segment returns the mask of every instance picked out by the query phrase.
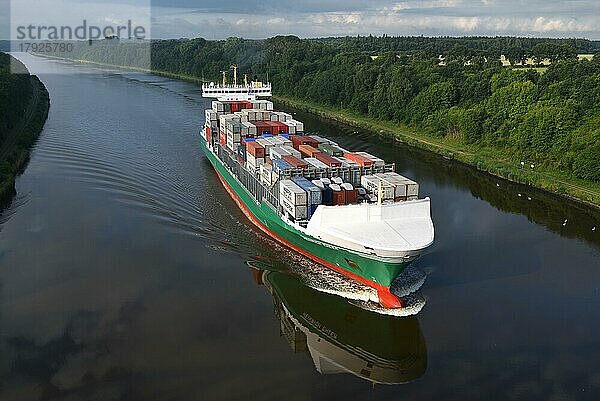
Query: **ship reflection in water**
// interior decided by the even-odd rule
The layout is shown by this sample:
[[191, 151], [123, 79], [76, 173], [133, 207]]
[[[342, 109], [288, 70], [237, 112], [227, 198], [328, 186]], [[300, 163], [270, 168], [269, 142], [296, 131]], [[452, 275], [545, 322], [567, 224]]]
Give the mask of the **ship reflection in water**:
[[425, 373], [427, 366], [427, 354], [426, 345], [416, 317], [398, 317], [383, 315], [362, 309], [347, 299], [317, 291], [302, 284], [297, 277], [281, 272], [261, 270], [254, 270], [253, 274], [257, 282], [266, 286], [273, 296], [275, 312], [280, 322], [280, 332], [288, 341], [294, 353], [309, 352], [317, 371], [323, 374], [349, 373], [373, 383], [392, 384], [406, 383], [419, 378]]

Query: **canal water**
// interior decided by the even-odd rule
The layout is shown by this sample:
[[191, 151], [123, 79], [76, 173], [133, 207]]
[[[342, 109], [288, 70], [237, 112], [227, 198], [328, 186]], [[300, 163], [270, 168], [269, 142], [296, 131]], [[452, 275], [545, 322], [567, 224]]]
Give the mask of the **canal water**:
[[457, 163], [290, 109], [312, 131], [332, 138], [347, 148], [369, 151], [397, 164], [397, 171], [420, 182], [422, 195], [431, 197], [437, 240], [429, 252], [414, 264], [428, 275], [421, 292], [427, 303], [417, 317], [395, 318], [376, 315], [338, 297], [311, 290], [295, 272], [310, 270], [312, 264], [281, 248], [254, 229], [224, 191], [199, 148], [199, 130], [209, 101], [202, 99], [196, 86], [146, 74], [74, 65], [20, 55], [33, 73], [38, 73], [52, 95], [49, 118], [24, 173], [17, 179], [17, 197], [0, 219], [0, 400], [438, 400], [598, 400], [600, 396], [600, 221], [599, 212], [474, 171]]

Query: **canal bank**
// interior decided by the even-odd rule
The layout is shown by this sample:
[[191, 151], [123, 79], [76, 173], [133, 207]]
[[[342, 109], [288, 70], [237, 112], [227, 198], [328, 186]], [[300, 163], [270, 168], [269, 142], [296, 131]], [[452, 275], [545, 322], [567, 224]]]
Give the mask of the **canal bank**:
[[31, 149], [42, 131], [49, 112], [50, 100], [49, 94], [46, 88], [36, 75], [31, 75], [24, 65], [23, 67], [23, 73], [28, 74], [31, 87], [31, 93], [29, 101], [20, 121], [3, 136], [0, 146], [0, 208], [3, 208], [9, 204], [15, 194], [15, 177], [22, 172], [28, 161]]
[[478, 170], [506, 180], [531, 186], [536, 188], [595, 208], [600, 210], [600, 183], [591, 183], [577, 180], [555, 171], [548, 171], [527, 161], [513, 160], [509, 154], [502, 154], [498, 149], [471, 147], [463, 143], [453, 142], [423, 134], [402, 124], [374, 119], [358, 115], [347, 110], [334, 108], [309, 102], [282, 96], [274, 96], [275, 100], [282, 105], [288, 106], [314, 114], [326, 119], [338, 122], [362, 129], [384, 138], [392, 139], [399, 142], [438, 154], [447, 159], [454, 160], [472, 167]]

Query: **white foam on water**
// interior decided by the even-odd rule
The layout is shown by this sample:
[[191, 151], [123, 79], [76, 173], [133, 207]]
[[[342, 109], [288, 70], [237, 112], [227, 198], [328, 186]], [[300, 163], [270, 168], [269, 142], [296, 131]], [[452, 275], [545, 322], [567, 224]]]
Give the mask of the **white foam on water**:
[[422, 310], [426, 303], [426, 300], [420, 292], [416, 292], [402, 298], [404, 305], [402, 308], [384, 308], [375, 302], [349, 301], [356, 306], [366, 310], [385, 315], [400, 317], [412, 316], [417, 314]]
[[402, 298], [419, 290], [423, 285], [428, 275], [420, 269], [412, 266], [409, 266], [394, 280], [390, 287], [390, 291], [395, 295]]

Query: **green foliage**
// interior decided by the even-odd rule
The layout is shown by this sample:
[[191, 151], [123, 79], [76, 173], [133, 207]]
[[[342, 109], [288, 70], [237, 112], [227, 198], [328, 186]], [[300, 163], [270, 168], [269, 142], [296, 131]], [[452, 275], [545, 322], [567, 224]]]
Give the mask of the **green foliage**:
[[[11, 74], [11, 57], [4, 53], [0, 53], [0, 145], [8, 132], [20, 119], [26, 107], [32, 92], [28, 74]], [[13, 59], [15, 63], [19, 62]]]
[[[589, 123], [600, 116], [600, 57], [590, 61], [577, 61], [576, 53], [594, 53], [600, 48], [600, 43], [581, 39], [546, 39], [505, 37], [489, 38], [362, 37], [302, 39], [292, 36], [279, 36], [264, 40], [251, 40], [232, 38], [222, 41], [207, 41], [203, 39], [157, 41], [151, 42], [153, 70], [216, 81], [220, 81], [220, 72], [235, 64], [252, 79], [265, 81], [268, 76], [278, 94], [327, 106], [345, 109], [369, 117], [402, 123], [426, 133], [473, 146], [494, 147], [515, 158], [540, 164], [587, 179], [598, 181], [598, 136], [587, 133], [595, 128]], [[135, 66], [132, 54], [144, 54], [133, 45], [115, 45], [101, 42], [77, 46], [74, 53], [62, 56], [106, 63]], [[532, 69], [508, 69], [501, 66], [498, 60], [500, 53], [517, 62], [532, 56], [535, 60], [551, 59], [552, 65], [542, 74]], [[439, 55], [445, 56], [445, 65], [440, 65]]]

